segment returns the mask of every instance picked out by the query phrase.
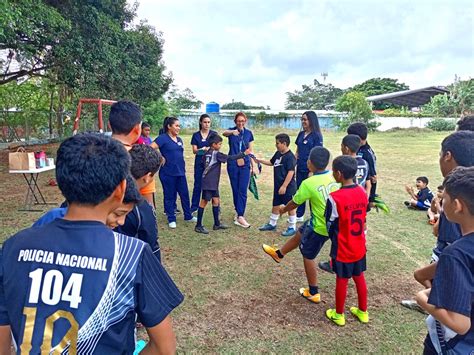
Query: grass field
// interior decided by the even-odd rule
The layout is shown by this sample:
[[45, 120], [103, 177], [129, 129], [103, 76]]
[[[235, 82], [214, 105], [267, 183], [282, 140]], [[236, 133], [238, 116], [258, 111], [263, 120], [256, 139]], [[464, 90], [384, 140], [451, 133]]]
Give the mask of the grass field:
[[[286, 225], [286, 218], [279, 220], [279, 232], [260, 233], [257, 228], [267, 221], [271, 209], [272, 191], [272, 169], [266, 166], [258, 181], [261, 201], [249, 197], [246, 216], [252, 227], [247, 231], [232, 224], [233, 212], [229, 181], [224, 167], [221, 182], [222, 220], [233, 227], [227, 231], [212, 232], [207, 236], [197, 234], [193, 231], [194, 225], [185, 223], [178, 216], [178, 229], [170, 231], [163, 215], [161, 186], [158, 181], [157, 212], [164, 265], [185, 295], [185, 301], [173, 314], [179, 352], [207, 352], [244, 353], [259, 352], [290, 353], [421, 353], [423, 339], [426, 333], [423, 315], [403, 308], [399, 304], [400, 300], [412, 296], [420, 288], [412, 278], [413, 269], [428, 263], [434, 241], [425, 213], [407, 210], [402, 203], [407, 197], [403, 185], [414, 182], [416, 176], [427, 175], [433, 190], [442, 180], [438, 165], [438, 154], [441, 141], [446, 134], [430, 132], [398, 131], [400, 132], [371, 134], [369, 141], [377, 156], [379, 182], [378, 192], [390, 206], [392, 213], [388, 215], [371, 212], [368, 217], [368, 270], [366, 274], [369, 293], [369, 310], [372, 321], [367, 325], [362, 325], [348, 315], [348, 307], [357, 303], [354, 285], [350, 283], [346, 305], [346, 326], [340, 329], [325, 319], [324, 311], [334, 304], [335, 276], [320, 272], [321, 305], [312, 304], [298, 295], [298, 289], [306, 284], [300, 252], [296, 250], [285, 258], [281, 264], [277, 264], [262, 251], [261, 243], [282, 245], [286, 240], [278, 235]], [[3, 227], [0, 231], [0, 242], [22, 228], [28, 227], [41, 214], [17, 212], [26, 191], [26, 186], [19, 175], [8, 175], [7, 162], [3, 153], [0, 170], [0, 217]], [[257, 155], [270, 158], [274, 151], [274, 133], [255, 132], [255, 150]], [[61, 195], [56, 187], [46, 187], [46, 181], [54, 175], [48, 173], [40, 177], [40, 184], [49, 201], [61, 202]], [[339, 155], [342, 133], [324, 133], [325, 144], [334, 156]], [[192, 190], [192, 157], [190, 146], [186, 146], [188, 181]], [[212, 212], [208, 208], [205, 213], [205, 226], [212, 227]], [[326, 244], [318, 260], [327, 258], [329, 248]], [[190, 142], [190, 135], [183, 135], [184, 142]]]

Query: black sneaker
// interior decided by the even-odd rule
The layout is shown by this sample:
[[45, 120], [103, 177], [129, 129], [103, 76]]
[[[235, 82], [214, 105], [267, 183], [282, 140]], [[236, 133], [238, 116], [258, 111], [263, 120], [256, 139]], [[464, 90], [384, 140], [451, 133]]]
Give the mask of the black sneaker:
[[176, 215], [181, 214], [181, 211], [178, 209], [176, 209], [175, 212]]
[[196, 226], [194, 230], [195, 230], [195, 232], [203, 234], [209, 234], [209, 231], [203, 226]]
[[410, 206], [410, 202], [408, 201], [404, 201], [405, 206], [409, 207]]
[[329, 261], [325, 262], [319, 262], [318, 265], [320, 269], [329, 273], [334, 274], [334, 271], [332, 269]]
[[224, 224], [219, 224], [221, 225], [215, 225], [213, 226], [213, 230], [224, 230], [229, 228], [228, 226]]

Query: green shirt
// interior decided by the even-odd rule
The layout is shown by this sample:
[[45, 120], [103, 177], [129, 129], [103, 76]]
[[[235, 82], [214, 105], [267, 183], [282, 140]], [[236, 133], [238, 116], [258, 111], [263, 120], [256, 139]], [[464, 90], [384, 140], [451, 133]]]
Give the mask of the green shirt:
[[340, 185], [339, 183], [335, 182], [331, 171], [325, 171], [320, 173], [316, 173], [302, 182], [297, 192], [293, 197], [293, 202], [299, 205], [303, 204], [305, 201], [310, 200], [311, 212], [311, 223], [315, 232], [321, 235], [328, 236], [324, 212], [325, 214], [326, 203], [330, 193], [339, 189]]

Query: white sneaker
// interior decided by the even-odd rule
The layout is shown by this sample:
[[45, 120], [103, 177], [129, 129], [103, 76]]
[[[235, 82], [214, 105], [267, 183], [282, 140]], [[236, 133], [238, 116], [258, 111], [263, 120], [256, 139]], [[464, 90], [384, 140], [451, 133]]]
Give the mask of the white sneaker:
[[196, 223], [197, 221], [197, 217], [193, 216], [191, 219], [187, 220], [184, 221], [186, 222], [191, 222]]
[[177, 225], [176, 222], [171, 222], [168, 224], [169, 228], [175, 229]]
[[298, 217], [296, 218], [296, 222], [299, 223], [304, 222], [304, 216], [300, 217]]
[[250, 227], [250, 224], [246, 221], [244, 217], [238, 217], [235, 221], [234, 219], [234, 224], [247, 229], [248, 228]]

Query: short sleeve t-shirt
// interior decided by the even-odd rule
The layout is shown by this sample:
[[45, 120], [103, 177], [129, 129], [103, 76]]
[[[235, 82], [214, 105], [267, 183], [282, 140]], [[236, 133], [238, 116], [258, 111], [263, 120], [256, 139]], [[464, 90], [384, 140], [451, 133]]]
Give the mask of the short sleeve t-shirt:
[[[213, 135], [217, 134], [217, 132], [212, 130], [210, 130], [206, 138], [203, 137], [200, 131], [193, 133], [191, 140], [191, 145], [196, 145], [198, 149], [199, 149], [210, 146], [208, 140], [211, 135]], [[202, 161], [202, 155], [200, 155], [196, 154], [195, 159], [194, 166], [199, 169], [203, 169]]]
[[238, 158], [243, 158], [245, 157], [244, 153], [240, 153], [236, 155], [227, 155], [215, 150], [209, 149], [202, 158], [204, 163], [204, 168], [202, 182], [202, 190], [216, 191], [218, 190], [221, 172], [221, 164], [230, 161], [232, 161]]
[[[294, 173], [296, 166], [296, 158], [294, 154], [289, 150], [283, 154], [278, 151], [274, 154], [270, 161], [273, 165], [274, 179], [274, 192], [278, 192], [279, 189], [283, 184], [288, 174], [288, 172], [293, 171]], [[288, 185], [286, 190], [286, 194], [293, 195], [296, 191], [296, 186], [295, 175], [293, 177]]]
[[461, 230], [459, 225], [448, 220], [442, 211], [439, 218], [438, 233], [438, 241], [445, 243], [452, 243], [461, 238], [462, 235]]
[[367, 162], [362, 158], [358, 156], [356, 157], [357, 163], [357, 172], [355, 176], [355, 180], [354, 182], [361, 186], [365, 188], [367, 179], [368, 177], [369, 167]]
[[368, 173], [369, 178], [377, 175], [376, 168], [376, 158], [375, 154], [373, 150], [367, 142], [366, 144], [361, 146], [358, 151], [357, 155], [361, 157], [368, 163], [369, 167], [369, 175]]
[[165, 133], [160, 135], [156, 138], [154, 142], [159, 146], [160, 151], [162, 155], [166, 160], [165, 164], [161, 168], [159, 172], [170, 176], [185, 176], [184, 144], [181, 138], [177, 137], [176, 143], [168, 134]]
[[[254, 137], [252, 131], [246, 128], [245, 128], [236, 136], [231, 134], [228, 138], [229, 142], [229, 155], [235, 155], [239, 153], [244, 152], [249, 148], [249, 143], [254, 142]], [[247, 155], [244, 159], [245, 161], [245, 166], [248, 167], [250, 166], [250, 159]], [[232, 127], [228, 130], [236, 130], [238, 127]], [[228, 164], [237, 164], [233, 161]]]
[[417, 201], [423, 204], [426, 208], [430, 208], [432, 199], [433, 199], [433, 194], [429, 188], [427, 187], [424, 188], [417, 192]]
[[312, 132], [305, 136], [305, 132], [301, 131], [298, 135], [295, 143], [297, 146], [298, 159], [297, 162], [297, 167], [299, 171], [306, 172], [308, 171], [307, 164], [307, 160], [308, 160], [311, 149], [317, 146], [323, 146], [323, 138], [321, 133], [317, 132]]
[[[439, 259], [432, 285], [432, 288], [428, 299], [428, 303], [437, 307], [442, 308], [471, 318], [471, 329], [463, 336], [458, 337], [467, 344], [471, 345], [470, 349], [474, 349], [474, 232], [462, 237], [449, 246], [445, 248]], [[442, 332], [445, 341], [449, 341], [452, 336], [456, 335], [452, 330], [448, 329], [439, 322], [438, 327], [441, 327]], [[439, 338], [439, 335], [431, 328], [430, 333], [433, 343], [437, 343], [434, 338]]]
[[304, 180], [293, 197], [293, 201], [297, 204], [300, 205], [309, 200], [311, 208], [311, 220], [310, 222], [315, 232], [324, 236], [328, 236], [324, 212], [325, 212], [327, 199], [330, 193], [339, 189], [340, 184], [334, 181], [332, 171], [325, 171], [320, 173], [316, 173]]
[[158, 324], [176, 307], [182, 302], [183, 296], [153, 254], [149, 246], [140, 240], [115, 233], [99, 222], [57, 219], [46, 225], [21, 231], [4, 243], [0, 256], [0, 325], [10, 325], [14, 340], [21, 352], [41, 353], [40, 348], [44, 341], [48, 350], [58, 343], [56, 350], [60, 353], [68, 348], [69, 352], [106, 354], [117, 353], [133, 353], [135, 346], [134, 332], [136, 313], [145, 327], [152, 327]]
[[350, 186], [343, 186], [337, 191], [330, 193], [325, 214], [325, 218], [328, 223], [328, 232], [332, 242], [331, 247], [330, 256], [337, 261], [344, 263], [352, 263], [360, 260], [366, 255], [366, 245], [365, 232], [366, 214], [368, 199], [365, 190], [360, 186], [355, 184]]

